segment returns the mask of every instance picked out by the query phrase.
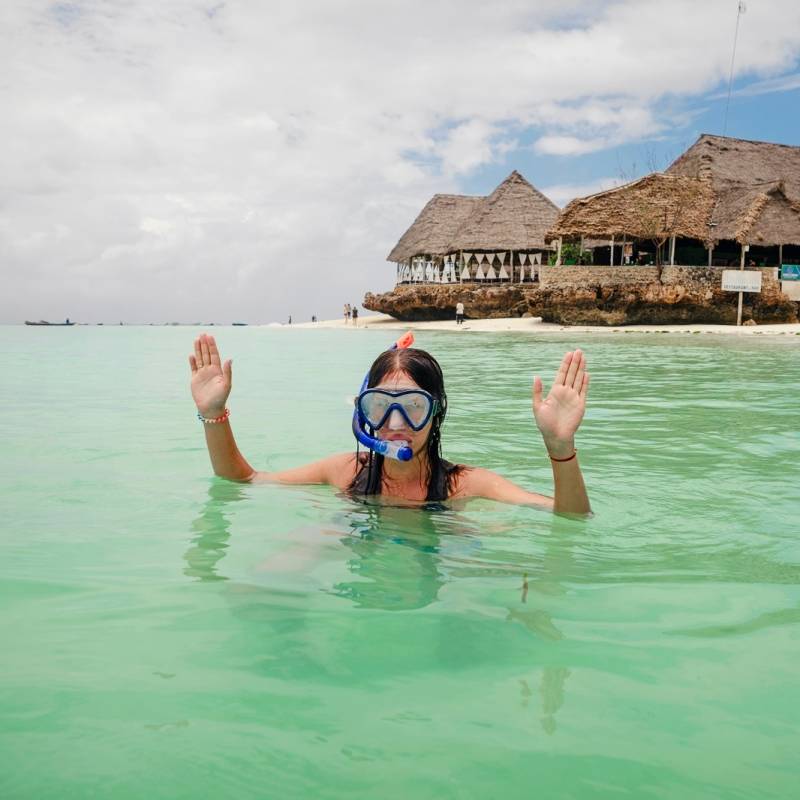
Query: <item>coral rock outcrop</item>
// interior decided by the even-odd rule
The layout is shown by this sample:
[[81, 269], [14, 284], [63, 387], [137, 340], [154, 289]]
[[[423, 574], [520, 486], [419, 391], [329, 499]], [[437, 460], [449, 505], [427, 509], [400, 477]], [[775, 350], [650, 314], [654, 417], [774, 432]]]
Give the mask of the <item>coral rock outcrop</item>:
[[[475, 284], [432, 284], [402, 285], [387, 293], [365, 295], [362, 306], [370, 310], [385, 313], [404, 321], [454, 319], [456, 302], [464, 302], [466, 318], [485, 318], [532, 315], [542, 317], [544, 321], [565, 324], [607, 325], [642, 324], [699, 323], [736, 324], [738, 293], [722, 291], [720, 270], [695, 267], [645, 267], [619, 268], [542, 266], [540, 283], [483, 285]], [[744, 293], [743, 319], [763, 323], [797, 322], [798, 304], [783, 295], [773, 269], [763, 268], [761, 293]]]

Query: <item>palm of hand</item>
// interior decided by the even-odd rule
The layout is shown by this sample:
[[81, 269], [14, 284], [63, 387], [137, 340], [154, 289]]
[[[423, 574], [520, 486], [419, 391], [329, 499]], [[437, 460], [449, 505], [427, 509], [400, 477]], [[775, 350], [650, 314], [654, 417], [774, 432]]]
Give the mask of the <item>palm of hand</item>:
[[567, 440], [574, 436], [582, 420], [585, 410], [585, 401], [575, 389], [564, 385], [555, 385], [551, 389], [546, 399], [542, 401], [538, 409], [534, 411], [537, 426], [545, 437], [561, 440]]
[[216, 415], [222, 413], [231, 389], [232, 381], [231, 361], [229, 360], [222, 364], [214, 338], [207, 334], [203, 334], [195, 340], [194, 354], [189, 357], [190, 366], [192, 371], [191, 388], [193, 398], [200, 412], [206, 417], [208, 411]]
[[571, 443], [584, 415], [589, 381], [589, 374], [585, 372], [586, 360], [581, 350], [565, 354], [551, 389], [546, 398], [542, 398], [543, 390], [541, 378], [535, 377], [533, 391], [533, 412], [538, 427], [547, 443], [567, 445]]
[[193, 375], [191, 381], [191, 388], [193, 399], [198, 407], [205, 407], [214, 408], [225, 404], [230, 389], [220, 366], [211, 364], [199, 368]]

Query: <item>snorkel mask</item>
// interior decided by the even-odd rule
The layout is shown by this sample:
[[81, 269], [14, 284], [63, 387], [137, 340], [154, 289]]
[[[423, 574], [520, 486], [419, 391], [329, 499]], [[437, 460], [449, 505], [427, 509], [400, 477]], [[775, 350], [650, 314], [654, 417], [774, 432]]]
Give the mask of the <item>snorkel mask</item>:
[[[375, 431], [388, 421], [393, 412], [398, 411], [412, 430], [417, 431], [422, 429], [429, 421], [435, 410], [435, 400], [430, 394], [422, 390], [405, 390], [393, 392], [377, 389], [368, 389], [369, 373], [365, 377], [356, 399], [352, 425], [354, 435], [359, 443], [378, 454], [401, 461], [409, 461], [414, 456], [411, 448], [406, 441], [385, 441], [374, 436]], [[410, 347], [414, 341], [412, 332], [407, 332], [388, 349], [392, 350]]]

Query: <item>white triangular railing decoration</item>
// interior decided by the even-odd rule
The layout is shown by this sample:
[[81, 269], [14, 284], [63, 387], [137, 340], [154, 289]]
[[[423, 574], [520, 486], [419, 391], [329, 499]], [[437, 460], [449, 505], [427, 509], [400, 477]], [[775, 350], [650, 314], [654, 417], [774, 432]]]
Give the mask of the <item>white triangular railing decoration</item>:
[[520, 268], [520, 272], [519, 281], [520, 283], [524, 282], [526, 270], [525, 266], [521, 266]]
[[431, 282], [433, 275], [433, 270], [432, 266], [429, 261], [425, 267], [425, 277], [426, 281]]
[[509, 276], [504, 265], [501, 265], [498, 275], [501, 281], [502, 280], [508, 280]]
[[540, 252], [538, 253], [532, 254], [532, 263], [537, 265], [541, 265], [542, 253]]
[[470, 273], [469, 268], [465, 265], [462, 269], [460, 274], [461, 280], [470, 280]]
[[473, 255], [472, 253], [464, 252], [463, 255], [464, 260], [464, 264], [465, 266], [469, 265], [469, 263]]
[[528, 262], [528, 255], [527, 253], [523, 253], [522, 255], [521, 253], [521, 264], [526, 265]]
[[479, 264], [475, 275], [476, 280], [484, 280], [485, 277], [482, 264]]
[[498, 256], [500, 260], [500, 264], [503, 265], [505, 264], [506, 254], [506, 252], [502, 252], [498, 254]]
[[487, 272], [486, 276], [488, 280], [495, 280], [496, 278], [496, 274], [493, 266], [490, 265], [487, 271]]

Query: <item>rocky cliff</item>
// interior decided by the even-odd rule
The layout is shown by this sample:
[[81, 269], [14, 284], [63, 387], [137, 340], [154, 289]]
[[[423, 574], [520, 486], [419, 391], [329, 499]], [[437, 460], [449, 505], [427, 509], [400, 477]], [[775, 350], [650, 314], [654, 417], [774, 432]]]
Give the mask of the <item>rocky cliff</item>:
[[[663, 267], [660, 277], [656, 268], [551, 267], [541, 267], [541, 283], [480, 285], [476, 284], [423, 284], [399, 286], [386, 294], [366, 294], [363, 303], [365, 308], [390, 315], [400, 320], [415, 321], [454, 318], [456, 302], [464, 302], [466, 318], [483, 318], [531, 315], [540, 316], [547, 322], [613, 326], [629, 324], [711, 323], [736, 324], [738, 294], [721, 290], [721, 270], [696, 267]], [[744, 294], [743, 319], [763, 323], [797, 322], [798, 305], [782, 294], [773, 269], [762, 269], [762, 292]]]

